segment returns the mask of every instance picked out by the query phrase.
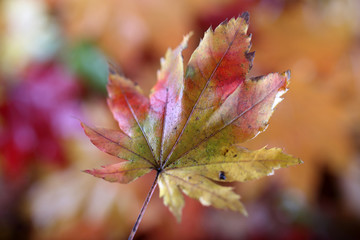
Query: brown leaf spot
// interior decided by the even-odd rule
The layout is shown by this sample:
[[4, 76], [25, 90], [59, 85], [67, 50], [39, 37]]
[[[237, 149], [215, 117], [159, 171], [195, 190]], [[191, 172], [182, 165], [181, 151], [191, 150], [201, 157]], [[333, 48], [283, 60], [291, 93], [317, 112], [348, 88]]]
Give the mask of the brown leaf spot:
[[249, 25], [250, 14], [247, 12], [243, 12], [240, 17], [244, 19], [247, 25], [248, 23]]
[[220, 171], [219, 174], [219, 179], [221, 180], [225, 180], [226, 178], [224, 171]]
[[224, 151], [223, 155], [226, 156], [226, 155], [229, 151], [230, 150], [226, 148]]

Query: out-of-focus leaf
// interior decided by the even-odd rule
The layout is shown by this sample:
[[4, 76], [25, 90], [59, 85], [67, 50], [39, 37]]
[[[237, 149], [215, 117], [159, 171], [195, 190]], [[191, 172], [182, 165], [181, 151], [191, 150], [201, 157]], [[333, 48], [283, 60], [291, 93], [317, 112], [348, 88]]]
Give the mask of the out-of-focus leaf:
[[78, 113], [78, 101], [79, 87], [75, 81], [74, 77], [60, 64], [48, 62], [48, 63], [35, 64], [30, 65], [23, 73], [21, 77], [22, 80], [15, 84], [4, 84], [2, 100], [0, 103], [0, 117], [1, 121], [0, 134], [0, 159], [2, 162], [2, 170], [4, 175], [16, 178], [22, 176], [26, 176], [27, 170], [34, 163], [42, 162], [43, 164], [50, 163], [57, 165], [64, 165], [66, 161], [62, 142], [67, 136], [71, 135], [76, 128], [74, 124], [77, 121], [71, 121], [71, 116]]
[[107, 63], [106, 59], [100, 50], [94, 45], [88, 42], [81, 42], [69, 49], [68, 57], [68, 62], [73, 69], [77, 75], [81, 76], [88, 85], [97, 91], [104, 92], [106, 91], [107, 75]]

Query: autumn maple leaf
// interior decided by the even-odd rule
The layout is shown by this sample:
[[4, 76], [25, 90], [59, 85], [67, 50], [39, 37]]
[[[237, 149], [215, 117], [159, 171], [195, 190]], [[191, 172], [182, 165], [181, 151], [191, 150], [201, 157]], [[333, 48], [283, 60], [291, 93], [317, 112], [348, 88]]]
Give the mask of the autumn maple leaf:
[[160, 196], [179, 221], [185, 201], [182, 193], [199, 200], [203, 205], [246, 213], [239, 196], [229, 187], [221, 186], [215, 182], [247, 181], [271, 174], [276, 169], [302, 163], [299, 159], [287, 155], [277, 148], [252, 151], [242, 148], [238, 144], [252, 138], [265, 129], [275, 106], [282, 100], [281, 95], [286, 92], [290, 73], [273, 73], [263, 76], [249, 79], [245, 77], [253, 65], [254, 52], [249, 52], [251, 44], [251, 35], [247, 34], [249, 14], [244, 12], [240, 17], [223, 22], [215, 30], [209, 29], [190, 59], [184, 74], [182, 51], [187, 45], [189, 35], [185, 37], [182, 43], [174, 50], [169, 49], [161, 63], [161, 68], [158, 72], [158, 81], [152, 90], [149, 98], [143, 95], [141, 90], [135, 83], [121, 75], [114, 67], [110, 65], [108, 89], [109, 94], [108, 103], [114, 117], [118, 121], [120, 130], [109, 130], [101, 128], [91, 128], [82, 123], [86, 133], [93, 143], [101, 150], [119, 158], [121, 162], [86, 172], [111, 182], [128, 183], [153, 170], [157, 172], [156, 177], [129, 239], [133, 238], [145, 208], [157, 184], [160, 188]]

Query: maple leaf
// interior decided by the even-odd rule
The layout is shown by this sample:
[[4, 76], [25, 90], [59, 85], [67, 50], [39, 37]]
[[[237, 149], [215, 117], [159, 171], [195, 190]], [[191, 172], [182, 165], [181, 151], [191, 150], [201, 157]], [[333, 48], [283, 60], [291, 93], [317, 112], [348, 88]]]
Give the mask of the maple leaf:
[[[241, 147], [238, 144], [252, 138], [265, 129], [275, 106], [282, 100], [281, 95], [287, 90], [290, 73], [274, 73], [254, 78], [245, 78], [252, 66], [254, 52], [250, 52], [251, 36], [247, 34], [249, 14], [244, 12], [240, 17], [231, 19], [220, 24], [215, 30], [209, 29], [191, 57], [184, 74], [182, 50], [186, 48], [189, 35], [185, 36], [182, 43], [176, 49], [167, 51], [165, 58], [161, 59], [161, 68], [158, 72], [158, 80], [149, 97], [144, 96], [141, 90], [135, 83], [121, 75], [114, 66], [110, 65], [108, 89], [109, 94], [108, 103], [114, 117], [118, 121], [120, 130], [111, 130], [100, 128], [92, 128], [82, 123], [87, 135], [99, 149], [117, 157], [123, 161], [99, 169], [87, 170], [86, 172], [111, 182], [128, 183], [153, 170], [157, 172], [156, 177], [138, 219], [137, 224], [141, 219], [143, 212], [155, 188], [159, 184], [161, 197], [179, 221], [184, 203], [183, 193], [198, 200], [204, 205], [246, 213], [239, 196], [229, 187], [222, 186], [215, 182], [247, 181], [271, 174], [274, 169], [299, 164], [301, 160], [285, 154], [278, 148], [251, 151]], [[136, 223], [131, 236], [137, 231]]]

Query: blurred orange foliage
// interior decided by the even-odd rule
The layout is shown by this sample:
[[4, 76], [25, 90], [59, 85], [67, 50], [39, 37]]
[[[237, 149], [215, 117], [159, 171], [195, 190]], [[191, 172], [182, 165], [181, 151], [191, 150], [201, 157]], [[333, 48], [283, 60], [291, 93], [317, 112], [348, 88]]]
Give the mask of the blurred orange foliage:
[[[245, 10], [251, 14], [249, 32], [253, 33], [252, 48], [256, 53], [251, 75], [255, 76], [269, 72], [291, 70], [292, 75], [290, 89], [270, 121], [269, 128], [246, 146], [253, 149], [265, 146], [282, 146], [285, 151], [301, 158], [305, 162], [301, 166], [280, 171], [274, 176], [236, 186], [249, 207], [249, 218], [243, 220], [241, 216], [202, 207], [195, 200], [187, 199], [182, 223], [178, 224], [156, 196], [152, 199], [138, 234], [138, 239], [260, 239], [279, 239], [279, 235], [298, 237], [305, 239], [320, 237], [328, 239], [358, 236], [360, 212], [360, 190], [358, 174], [360, 170], [360, 72], [359, 68], [360, 62], [360, 3], [356, 1], [304, 1], [270, 0], [239, 1], [171, 0], [98, 1], [94, 0], [6, 0], [1, 2], [0, 27], [0, 93], [8, 90], [3, 82], [13, 84], [22, 80], [18, 75], [23, 71], [21, 67], [38, 60], [39, 50], [30, 49], [42, 43], [25, 30], [10, 28], [27, 16], [20, 8], [13, 12], [9, 6], [14, 3], [26, 6], [41, 4], [45, 11], [38, 11], [37, 18], [46, 19], [49, 23], [36, 32], [49, 33], [49, 39], [60, 39], [63, 47], [52, 52], [51, 59], [61, 59], [62, 50], [80, 41], [90, 41], [121, 67], [126, 76], [136, 81], [148, 92], [156, 80], [156, 71], [160, 65], [159, 61], [168, 47], [174, 48], [190, 30], [194, 30], [194, 35], [185, 54], [185, 61], [198, 44], [197, 40], [210, 25], [216, 26], [222, 20], [236, 16]], [[98, 182], [80, 172], [84, 168], [100, 166], [98, 159], [114, 160], [93, 148], [79, 130], [72, 137], [61, 139], [69, 164], [66, 170], [45, 169], [29, 173], [33, 175], [24, 186], [18, 189], [20, 206], [28, 206], [28, 211], [19, 211], [32, 223], [29, 233], [34, 239], [125, 238], [137, 215], [153, 176], [148, 176], [127, 186]], [[85, 120], [103, 126], [115, 126], [107, 109], [104, 97], [88, 90], [86, 84], [82, 82], [84, 91], [79, 103]], [[0, 177], [0, 209], [9, 209], [3, 195], [10, 185]], [[11, 226], [8, 215], [0, 212], [0, 232], [7, 233], [2, 226]], [[326, 226], [317, 224], [315, 219], [325, 219], [330, 223]], [[337, 222], [345, 222], [349, 229], [344, 230]], [[44, 47], [42, 56], [48, 56], [51, 51]], [[21, 42], [21, 37], [26, 37], [28, 45]], [[4, 125], [0, 115], [0, 133]], [[2, 163], [0, 152], [0, 172]], [[32, 23], [31, 28], [38, 26]]]

